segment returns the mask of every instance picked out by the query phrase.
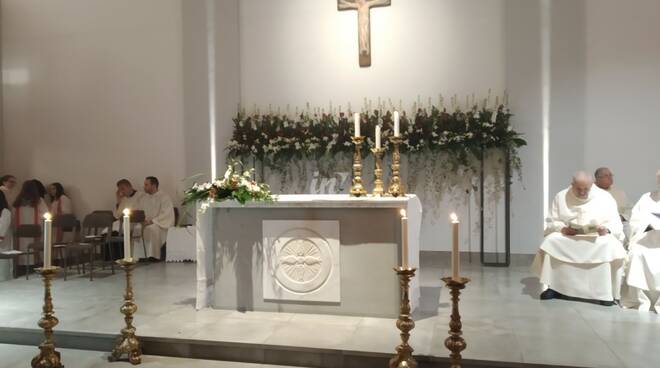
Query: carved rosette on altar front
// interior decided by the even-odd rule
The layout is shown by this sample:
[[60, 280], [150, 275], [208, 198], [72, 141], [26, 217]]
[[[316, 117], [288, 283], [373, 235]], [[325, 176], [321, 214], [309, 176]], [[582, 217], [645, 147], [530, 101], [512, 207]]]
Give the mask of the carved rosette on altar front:
[[277, 300], [331, 302], [340, 302], [339, 228], [339, 221], [265, 220], [263, 224], [263, 242], [264, 246], [263, 273], [263, 296], [265, 300]]

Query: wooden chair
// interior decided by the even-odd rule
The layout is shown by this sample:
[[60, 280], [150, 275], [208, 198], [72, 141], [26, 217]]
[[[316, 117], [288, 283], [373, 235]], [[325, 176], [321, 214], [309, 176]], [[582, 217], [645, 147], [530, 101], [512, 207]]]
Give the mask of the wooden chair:
[[[64, 270], [64, 279], [66, 282], [67, 276], [69, 254], [69, 250], [79, 250], [79, 248], [70, 248], [70, 246], [79, 240], [80, 223], [73, 214], [63, 214], [65, 215], [56, 216], [53, 220], [53, 234], [57, 234], [57, 230], [61, 230], [62, 234], [69, 233], [73, 234], [73, 239], [67, 242], [59, 241], [53, 241], [53, 254], [58, 255], [62, 263], [62, 267]], [[80, 267], [80, 263], [78, 263], [78, 268]]]
[[26, 269], [26, 280], [29, 280], [30, 266], [29, 256], [32, 255], [33, 262], [32, 266], [36, 265], [36, 254], [42, 251], [41, 245], [42, 231], [41, 225], [31, 224], [23, 224], [17, 226], [14, 230], [14, 247], [20, 251], [19, 245], [20, 243], [20, 239], [30, 239], [33, 241], [28, 246], [26, 251], [21, 251], [24, 256], [26, 257], [26, 261], [25, 265]]
[[[103, 257], [102, 266], [104, 270], [106, 254], [105, 244], [107, 244], [111, 235], [112, 225], [114, 221], [114, 217], [111, 211], [96, 211], [86, 216], [83, 220], [80, 236], [80, 241], [68, 246], [82, 253], [86, 251], [89, 253], [90, 275], [90, 281], [93, 281], [94, 264], [96, 256], [96, 251], [99, 246], [101, 249], [101, 256]], [[114, 266], [112, 261], [110, 261], [111, 272], [114, 274]], [[83, 261], [83, 274], [85, 271], [85, 264]], [[112, 260], [112, 247], [110, 247], [111, 257]]]

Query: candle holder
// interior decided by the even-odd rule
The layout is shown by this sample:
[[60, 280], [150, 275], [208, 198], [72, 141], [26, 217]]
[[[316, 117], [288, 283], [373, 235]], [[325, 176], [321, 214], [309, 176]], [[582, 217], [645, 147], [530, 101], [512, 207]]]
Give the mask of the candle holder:
[[405, 190], [400, 177], [400, 152], [399, 147], [402, 142], [402, 138], [393, 136], [394, 137], [390, 137], [390, 141], [393, 145], [393, 150], [391, 168], [392, 173], [387, 193], [391, 196], [395, 197], [404, 196], [405, 194]]
[[130, 363], [136, 365], [141, 363], [141, 346], [140, 342], [135, 334], [136, 329], [132, 324], [133, 320], [133, 316], [138, 309], [138, 307], [134, 302], [133, 290], [131, 282], [132, 276], [132, 272], [137, 262], [132, 258], [122, 259], [116, 261], [119, 266], [125, 270], [126, 276], [126, 285], [124, 297], [124, 303], [120, 309], [121, 313], [125, 315], [125, 320], [126, 326], [121, 331], [121, 336], [119, 336], [108, 360], [112, 362], [121, 360], [122, 356], [126, 354]]
[[384, 183], [382, 179], [383, 172], [382, 167], [382, 160], [384, 153], [384, 149], [380, 148], [374, 148], [370, 150], [373, 152], [375, 160], [375, 165], [374, 174], [375, 178], [374, 183], [374, 188], [371, 194], [379, 197], [384, 195]]
[[353, 175], [352, 186], [350, 190], [350, 195], [356, 197], [365, 196], [367, 193], [362, 183], [361, 174], [362, 170], [361, 155], [361, 147], [365, 137], [359, 136], [357, 137], [352, 137], [352, 140], [355, 146], [355, 150], [353, 162]]
[[60, 322], [54, 315], [51, 291], [52, 280], [60, 268], [51, 266], [52, 267], [37, 268], [36, 272], [42, 275], [45, 290], [44, 297], [44, 301], [42, 317], [37, 324], [44, 330], [45, 340], [39, 346], [40, 353], [31, 360], [31, 368], [63, 368], [60, 353], [55, 350], [55, 346], [53, 338], [53, 328]]
[[459, 297], [461, 290], [465, 288], [470, 279], [461, 277], [462, 278], [456, 279], [449, 277], [442, 278], [442, 279], [451, 291], [452, 301], [452, 311], [451, 315], [449, 335], [444, 343], [446, 348], [451, 351], [450, 357], [451, 361], [450, 368], [462, 368], [461, 364], [462, 360], [461, 353], [468, 346], [462, 336], [462, 326], [461, 317], [459, 311]]
[[399, 317], [396, 323], [397, 328], [401, 331], [400, 335], [402, 343], [395, 348], [397, 353], [389, 362], [389, 368], [416, 368], [418, 365], [411, 353], [415, 350], [409, 345], [410, 331], [414, 328], [415, 324], [411, 316], [411, 307], [409, 298], [410, 284], [411, 279], [415, 276], [416, 268], [410, 268], [398, 267], [393, 269], [397, 274], [399, 278], [401, 291], [401, 300]]

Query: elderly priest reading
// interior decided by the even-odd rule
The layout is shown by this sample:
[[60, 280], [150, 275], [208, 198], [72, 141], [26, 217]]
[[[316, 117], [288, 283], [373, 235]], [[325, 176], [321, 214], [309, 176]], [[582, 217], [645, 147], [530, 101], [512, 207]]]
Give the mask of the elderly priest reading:
[[631, 228], [631, 237], [629, 249], [629, 260], [626, 281], [627, 285], [622, 300], [623, 307], [660, 311], [660, 169], [656, 175], [658, 187], [655, 191], [644, 194], [633, 208], [630, 222]]
[[574, 176], [570, 187], [558, 193], [553, 201], [546, 229], [546, 236], [532, 264], [532, 271], [536, 273], [546, 289], [541, 295], [541, 299], [550, 299], [564, 296], [598, 301], [604, 305], [613, 305], [620, 297], [620, 283], [626, 253], [622, 244], [623, 237], [622, 224], [618, 213], [617, 204], [610, 194], [594, 185], [591, 177], [583, 172], [578, 172]]

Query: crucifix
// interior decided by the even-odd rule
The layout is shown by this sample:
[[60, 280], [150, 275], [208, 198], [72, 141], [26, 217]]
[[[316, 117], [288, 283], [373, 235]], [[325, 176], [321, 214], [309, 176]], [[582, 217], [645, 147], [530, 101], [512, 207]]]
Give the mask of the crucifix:
[[370, 9], [376, 7], [391, 6], [391, 0], [338, 0], [338, 11], [347, 10], [356, 10], [358, 13], [358, 33], [359, 55], [359, 63], [360, 67], [367, 67], [371, 65], [370, 29]]

